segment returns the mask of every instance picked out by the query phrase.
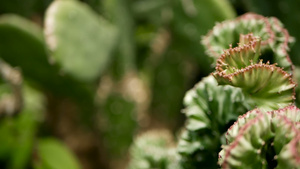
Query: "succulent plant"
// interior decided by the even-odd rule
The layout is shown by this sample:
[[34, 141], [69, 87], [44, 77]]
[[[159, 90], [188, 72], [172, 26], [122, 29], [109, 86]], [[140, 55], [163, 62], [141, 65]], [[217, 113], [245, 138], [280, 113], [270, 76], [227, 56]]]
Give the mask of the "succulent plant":
[[289, 34], [282, 24], [277, 18], [273, 17], [268, 18], [257, 14], [251, 13], [247, 13], [233, 20], [229, 20], [222, 22], [218, 24], [203, 38], [202, 43], [206, 50], [207, 55], [214, 59], [214, 64], [216, 61], [223, 52], [223, 50], [227, 48], [229, 44], [236, 44], [239, 40], [240, 34], [244, 34], [253, 33], [253, 35], [261, 38], [261, 48], [262, 56], [267, 59], [272, 63], [276, 63], [285, 70], [291, 72], [293, 66], [288, 53], [289, 49], [289, 46], [294, 40]]
[[[222, 55], [218, 56], [216, 63], [216, 71], [212, 74], [215, 78], [214, 80], [211, 76], [204, 79], [186, 94], [184, 101], [186, 107], [184, 111], [187, 117], [187, 122], [184, 130], [181, 135], [178, 146], [178, 151], [181, 156], [181, 165], [185, 168], [196, 168], [200, 166], [204, 168], [217, 168], [214, 162], [216, 158], [216, 154], [221, 144], [225, 144], [224, 134], [227, 129], [238, 116], [246, 112], [245, 110], [250, 110], [258, 107], [263, 111], [268, 111], [286, 107], [292, 104], [295, 98], [295, 89], [296, 85], [292, 78], [292, 75], [268, 61], [264, 63], [259, 58], [262, 50], [266, 50], [266, 46], [260, 38], [250, 33], [245, 35], [240, 35], [238, 46], [233, 48], [230, 44], [230, 49], [224, 51]], [[291, 64], [285, 68], [291, 71], [293, 66]], [[254, 14], [249, 15], [248, 17], [244, 16], [247, 19]]]
[[187, 92], [184, 101], [186, 107], [183, 111], [187, 117], [185, 128], [180, 137], [177, 149], [181, 156], [181, 165], [185, 168], [196, 168], [201, 165], [204, 168], [217, 168], [217, 156], [222, 142], [223, 134], [226, 130], [237, 118], [240, 115], [247, 111], [247, 109], [244, 104], [245, 99], [240, 89], [226, 85], [227, 86], [219, 86], [213, 76], [210, 76], [205, 78], [192, 89]]
[[300, 152], [299, 146], [300, 138], [299, 136], [300, 130], [296, 127], [300, 120], [300, 110], [294, 106], [287, 106], [289, 107], [273, 111], [265, 112], [259, 109], [255, 109], [239, 117], [239, 119], [231, 126], [226, 134], [226, 140], [227, 144], [223, 146], [223, 148], [219, 155], [219, 164], [224, 168], [283, 168], [299, 168], [300, 166], [299, 156]]
[[[61, 67], [62, 72], [66, 73], [79, 80], [87, 82], [95, 81], [103, 71], [109, 60], [109, 57], [115, 44], [116, 34], [116, 28], [94, 12], [85, 4], [78, 1], [54, 1], [47, 10], [45, 20], [45, 28], [44, 30], [46, 41], [52, 54], [51, 58], [58, 63]], [[104, 42], [103, 39], [107, 39]]]
[[226, 50], [217, 61], [216, 70], [213, 74], [220, 85], [224, 85], [226, 84], [241, 88], [247, 100], [247, 103], [253, 107], [257, 106], [266, 110], [272, 110], [285, 107], [292, 103], [295, 98], [295, 89], [296, 85], [292, 78], [292, 75], [287, 73], [283, 69], [276, 66], [276, 64], [263, 63], [261, 59], [258, 63], [260, 52], [260, 48], [261, 41], [259, 37], [255, 37], [251, 34], [246, 35], [241, 35], [239, 46], [234, 48], [230, 47], [230, 49]]

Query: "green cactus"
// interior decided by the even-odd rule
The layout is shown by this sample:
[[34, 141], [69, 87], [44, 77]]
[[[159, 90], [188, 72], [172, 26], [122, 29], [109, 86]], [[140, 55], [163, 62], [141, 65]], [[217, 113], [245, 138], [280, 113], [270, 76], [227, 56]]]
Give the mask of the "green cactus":
[[204, 168], [217, 168], [217, 154], [222, 143], [223, 134], [232, 122], [236, 120], [238, 116], [244, 113], [247, 109], [245, 105], [244, 106], [245, 99], [240, 89], [229, 86], [219, 86], [213, 76], [210, 76], [203, 79], [200, 83], [196, 84], [194, 88], [187, 92], [184, 101], [185, 107], [184, 112], [187, 117], [187, 121], [185, 126], [185, 130], [181, 135], [177, 149], [181, 156], [181, 163], [184, 168], [197, 168], [197, 166], [201, 166]]
[[[186, 107], [185, 112], [188, 119], [184, 131], [181, 135], [178, 146], [178, 151], [181, 156], [181, 165], [187, 168], [196, 168], [200, 166], [204, 168], [217, 168], [214, 162], [216, 158], [216, 154], [221, 144], [225, 144], [225, 138], [224, 133], [233, 121], [237, 119], [238, 115], [245, 113], [248, 110], [258, 107], [263, 111], [274, 110], [288, 106], [294, 102], [296, 85], [291, 75], [275, 64], [265, 63], [259, 59], [261, 51], [267, 50], [269, 44], [263, 44], [270, 41], [264, 41], [260, 38], [254, 36], [255, 32], [251, 33], [247, 32], [251, 34], [242, 35], [238, 35], [240, 43], [236, 47], [225, 50], [224, 54], [216, 56], [216, 71], [212, 74], [215, 78], [209, 77], [202, 80], [195, 88], [188, 92], [185, 98], [185, 103]], [[258, 22], [255, 29], [255, 14], [248, 14], [243, 17], [246, 21], [250, 18], [248, 27], [253, 27], [252, 31], [261, 27]], [[226, 30], [221, 29], [217, 31], [215, 26], [215, 33], [223, 32], [224, 34], [218, 34], [220, 38], [234, 38], [226, 35]], [[287, 70], [291, 71], [293, 66], [290, 62], [289, 66], [285, 66]], [[233, 26], [236, 21], [231, 21], [228, 26]], [[220, 41], [214, 41], [216, 49]], [[229, 29], [229, 27], [223, 26], [228, 23], [225, 21], [222, 28]], [[213, 33], [210, 32], [206, 38], [211, 37]], [[246, 27], [243, 22], [241, 25]], [[274, 55], [277, 57], [282, 55]], [[267, 37], [266, 34], [263, 38]], [[287, 57], [281, 57], [287, 59]]]
[[260, 15], [251, 13], [247, 13], [233, 20], [229, 20], [218, 24], [203, 38], [202, 43], [206, 50], [207, 55], [214, 59], [214, 64], [222, 53], [224, 49], [227, 49], [228, 45], [231, 44], [235, 45], [239, 40], [240, 34], [246, 34], [253, 33], [253, 35], [261, 38], [261, 48], [262, 56], [267, 59], [272, 63], [276, 63], [285, 70], [291, 72], [293, 68], [288, 52], [289, 50], [289, 46], [294, 40], [291, 36], [290, 38], [288, 31], [284, 28], [282, 24], [277, 18], [273, 17], [267, 18]]
[[116, 28], [91, 10], [87, 5], [78, 1], [54, 1], [47, 10], [45, 21], [45, 28], [44, 30], [46, 41], [52, 53], [52, 59], [61, 66], [61, 71], [74, 77], [82, 81], [90, 82], [96, 80], [103, 71], [108, 62], [116, 40]]
[[248, 103], [253, 107], [257, 106], [266, 110], [272, 110], [285, 107], [289, 105], [294, 102], [295, 96], [295, 89], [296, 85], [292, 78], [292, 76], [275, 65], [276, 64], [271, 65], [267, 62], [266, 64], [261, 62], [262, 60], [258, 63], [258, 58], [260, 54], [260, 46], [261, 42], [259, 38], [253, 37], [252, 33], [247, 35], [241, 35], [239, 47], [232, 48], [225, 50], [223, 55], [217, 60], [216, 72], [212, 73], [220, 85], [224, 85], [226, 84], [241, 88], [246, 98]]
[[299, 152], [298, 146], [300, 130], [297, 130], [296, 123], [300, 121], [300, 110], [294, 106], [290, 106], [285, 108], [273, 111], [267, 112], [266, 113], [259, 109], [252, 110], [240, 117], [229, 129], [226, 135], [227, 144], [223, 146], [223, 148], [219, 156], [219, 164], [224, 168], [276, 168], [280, 169], [289, 168], [299, 168], [300, 161], [299, 160]]
[[[295, 147], [299, 145], [292, 139], [298, 138], [299, 117], [297, 108], [290, 105], [294, 102], [296, 85], [289, 73], [293, 71], [293, 66], [287, 53], [289, 43], [294, 41], [276, 18], [267, 18], [254, 14], [247, 14], [233, 21], [226, 21], [218, 25], [204, 38], [203, 43], [207, 49], [208, 55], [215, 59], [216, 65], [216, 70], [212, 75], [205, 78], [186, 94], [184, 101], [186, 107], [183, 111], [187, 117], [186, 125], [181, 133], [177, 148], [179, 155], [179, 167], [191, 169], [196, 168], [217, 168], [217, 158], [221, 145], [228, 144], [220, 154], [219, 164], [226, 168], [235, 167], [262, 168], [273, 167], [277, 165], [276, 160], [293, 159], [286, 163], [282, 162], [277, 164], [282, 168], [289, 166], [296, 166], [298, 154]], [[252, 109], [251, 113], [240, 116], [240, 120], [225, 134], [230, 125], [242, 114]], [[229, 50], [223, 50], [231, 43], [239, 42], [236, 48], [231, 46]], [[155, 155], [149, 152], [143, 152], [145, 156], [153, 159]], [[247, 132], [239, 128], [239, 125], [246, 126]], [[279, 67], [269, 62], [278, 62]], [[250, 140], [247, 142], [240, 142], [246, 139]], [[279, 154], [281, 150], [285, 150], [283, 154]], [[296, 121], [291, 123], [290, 118]], [[260, 147], [255, 150], [253, 146]], [[265, 59], [265, 64], [260, 58]], [[284, 135], [291, 131], [292, 134]], [[230, 147], [234, 143], [235, 148]], [[142, 157], [139, 153], [136, 157]], [[256, 160], [253, 164], [251, 159]], [[237, 160], [235, 154], [239, 155]], [[160, 163], [157, 160], [154, 164]], [[277, 109], [281, 110], [269, 112]], [[257, 107], [261, 109], [253, 109]]]

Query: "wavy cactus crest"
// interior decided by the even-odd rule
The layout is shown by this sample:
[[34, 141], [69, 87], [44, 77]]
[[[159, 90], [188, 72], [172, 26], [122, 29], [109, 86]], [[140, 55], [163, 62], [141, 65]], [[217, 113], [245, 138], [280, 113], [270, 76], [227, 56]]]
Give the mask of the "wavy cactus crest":
[[240, 34], [245, 34], [252, 33], [256, 36], [261, 37], [262, 41], [261, 42], [262, 56], [269, 58], [272, 62], [276, 63], [285, 70], [291, 72], [293, 68], [290, 58], [288, 54], [289, 46], [294, 40], [291, 36], [290, 38], [288, 31], [284, 29], [282, 23], [276, 18], [272, 17], [268, 18], [263, 16], [251, 13], [247, 13], [239, 17], [234, 20], [229, 20], [218, 24], [203, 38], [202, 43], [206, 49], [206, 53], [213, 59], [215, 63], [224, 50], [228, 47], [228, 44], [235, 44], [238, 42]]
[[300, 168], [300, 148], [299, 144], [300, 140], [300, 130], [296, 128], [300, 120], [300, 110], [294, 106], [288, 106], [288, 107], [278, 110], [267, 112], [257, 109], [250, 111], [239, 118], [229, 129], [226, 135], [227, 144], [223, 146], [223, 150], [219, 153], [219, 163], [222, 168], [276, 168], [280, 169], [291, 168]]
[[253, 107], [257, 106], [266, 110], [272, 110], [285, 107], [293, 103], [295, 96], [295, 91], [296, 84], [292, 81], [292, 76], [283, 70], [282, 68], [276, 67], [276, 64], [270, 65], [269, 62], [265, 63], [261, 60], [258, 62], [261, 46], [261, 39], [252, 35], [254, 34], [249, 34], [245, 35], [241, 35], [239, 46], [234, 48], [230, 47], [230, 49], [226, 50], [217, 61], [216, 71], [213, 75], [221, 86], [227, 84], [242, 88], [243, 92], [245, 95], [250, 106]]
[[[282, 108], [291, 105], [295, 98], [295, 94], [294, 89], [296, 85], [293, 81], [291, 75], [286, 72], [274, 64], [264, 63], [259, 58], [261, 54], [261, 50], [266, 51], [271, 47], [267, 44], [275, 43], [275, 32], [271, 33], [271, 29], [275, 29], [270, 25], [264, 26], [264, 24], [269, 24], [268, 19], [253, 14], [249, 14], [242, 17], [246, 20], [228, 21], [229, 30], [234, 30], [236, 24], [238, 29], [230, 36], [226, 36], [226, 29], [216, 31], [214, 28], [211, 34], [216, 36], [219, 41], [215, 41], [211, 40], [211, 44], [215, 42], [222, 45], [222, 42], [230, 43], [226, 41], [228, 37], [231, 43], [236, 41], [232, 39], [233, 35], [239, 41], [238, 46], [233, 48], [230, 44], [230, 49], [224, 51], [222, 55], [215, 52], [218, 55], [216, 65], [216, 72], [213, 73], [214, 79], [210, 76], [205, 78], [186, 94], [184, 101], [186, 108], [184, 111], [187, 117], [187, 122], [184, 130], [181, 135], [177, 150], [181, 156], [181, 165], [185, 168], [195, 168], [199, 166], [206, 168], [218, 168], [214, 165], [214, 160], [220, 145], [225, 143], [223, 134], [232, 122], [237, 119], [237, 116], [256, 107], [260, 107], [262, 112]], [[287, 69], [292, 68], [292, 64], [289, 62]], [[253, 33], [242, 35], [239, 33], [247, 33], [253, 31]], [[285, 55], [283, 58], [289, 61], [289, 57]], [[252, 35], [257, 34], [262, 36], [262, 38]], [[277, 43], [282, 45], [279, 38]], [[223, 27], [228, 23], [225, 21]], [[226, 47], [223, 45], [222, 50]], [[273, 18], [269, 20], [277, 20]], [[211, 46], [211, 49], [216, 49]]]

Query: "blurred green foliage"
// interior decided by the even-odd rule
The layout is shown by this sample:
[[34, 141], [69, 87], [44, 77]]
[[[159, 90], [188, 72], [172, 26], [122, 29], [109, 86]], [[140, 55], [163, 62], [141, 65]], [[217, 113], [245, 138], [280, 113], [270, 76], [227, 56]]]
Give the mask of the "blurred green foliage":
[[61, 71], [74, 77], [82, 81], [94, 81], [103, 71], [109, 59], [111, 51], [113, 48], [115, 43], [116, 31], [114, 27], [95, 13], [86, 5], [80, 2], [74, 1], [54, 1], [47, 10], [45, 18], [45, 27], [44, 31], [46, 40], [51, 52], [52, 59], [61, 66]]
[[[142, 133], [146, 130], [156, 128], [167, 128], [175, 133], [183, 124], [184, 118], [180, 112], [183, 107], [182, 102], [185, 92], [203, 77], [212, 72], [211, 59], [204, 54], [204, 50], [200, 43], [201, 37], [218, 22], [233, 18], [238, 14], [250, 11], [279, 17], [289, 30], [293, 36], [298, 37], [297, 24], [297, 2], [280, 0], [263, 2], [252, 0], [247, 3], [243, 3], [232, 0], [80, 0], [1, 0], [0, 5], [0, 58], [21, 71], [25, 82], [22, 87], [25, 103], [21, 112], [13, 116], [0, 116], [0, 168], [16, 169], [21, 168], [53, 169], [84, 168], [88, 169], [97, 168], [124, 168], [128, 162], [128, 150], [136, 134]], [[6, 94], [12, 94], [7, 83], [1, 80], [0, 98]], [[300, 52], [293, 47], [291, 59], [299, 63], [297, 56]], [[71, 104], [66, 104], [60, 100], [68, 100]], [[88, 131], [90, 138], [83, 134]], [[109, 84], [105, 79], [110, 79]]]
[[[127, 100], [118, 94], [112, 93], [105, 101], [100, 109], [105, 111], [105, 114], [101, 115], [100, 119], [101, 125], [100, 129], [103, 137], [104, 144], [108, 148], [109, 154], [114, 157], [122, 157], [126, 152], [133, 139], [132, 135], [133, 136], [137, 127], [137, 123], [135, 119], [136, 112], [134, 102]], [[122, 139], [120, 142], [120, 137]]]
[[37, 152], [38, 154], [39, 152], [39, 161], [35, 163], [35, 169], [60, 169], [65, 168], [74, 169], [78, 169], [81, 167], [80, 166], [76, 160], [73, 155], [63, 144], [58, 141], [54, 139], [45, 138], [43, 139], [38, 141]]

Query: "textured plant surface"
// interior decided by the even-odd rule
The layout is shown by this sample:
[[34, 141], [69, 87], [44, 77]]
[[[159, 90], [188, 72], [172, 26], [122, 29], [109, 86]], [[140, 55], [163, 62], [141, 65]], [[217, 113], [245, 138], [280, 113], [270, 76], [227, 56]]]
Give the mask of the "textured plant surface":
[[292, 37], [290, 37], [288, 31], [284, 28], [282, 24], [277, 18], [273, 17], [268, 18], [257, 14], [252, 13], [248, 13], [239, 17], [234, 20], [230, 20], [222, 22], [218, 24], [203, 38], [202, 42], [207, 52], [208, 56], [212, 57], [215, 63], [216, 61], [223, 52], [224, 49], [227, 49], [229, 44], [235, 45], [239, 40], [240, 34], [244, 34], [253, 33], [253, 35], [261, 38], [261, 50], [263, 57], [268, 59], [272, 63], [276, 63], [285, 70], [290, 72], [293, 66], [290, 59], [288, 52], [290, 43], [294, 41]]
[[223, 150], [220, 152], [219, 159], [219, 164], [224, 168], [299, 168], [300, 165], [299, 156], [300, 151], [299, 146], [299, 137], [300, 131], [297, 127], [297, 123], [299, 123], [300, 117], [300, 110], [294, 106], [290, 106], [285, 108], [268, 112], [264, 112], [259, 109], [252, 110], [242, 116], [231, 126], [226, 134], [226, 140], [227, 144], [223, 146]]
[[277, 64], [270, 65], [268, 60], [267, 63], [263, 63], [261, 59], [258, 63], [260, 52], [260, 47], [261, 41], [258, 37], [254, 37], [251, 33], [247, 35], [240, 35], [240, 42], [238, 47], [232, 48], [225, 50], [221, 56], [217, 61], [216, 71], [213, 75], [221, 86], [226, 84], [237, 87], [242, 88], [243, 92], [245, 95], [248, 103], [253, 107], [257, 106], [268, 110], [276, 109], [284, 107], [290, 104], [294, 101], [295, 97], [295, 91], [296, 84], [292, 79], [292, 75], [291, 75], [284, 71], [280, 68], [275, 65]]
[[[216, 38], [232, 39], [225, 43], [233, 42], [234, 36], [238, 36], [239, 42], [237, 46], [233, 48], [231, 44], [229, 49], [223, 51], [222, 56], [215, 51], [211, 51], [210, 55], [215, 52], [216, 62], [216, 71], [211, 74], [215, 77], [209, 77], [205, 78], [186, 94], [184, 101], [186, 107], [184, 112], [188, 118], [186, 124], [185, 129], [182, 133], [178, 145], [178, 151], [181, 155], [181, 165], [187, 168], [196, 168], [200, 166], [207, 168], [217, 168], [215, 161], [217, 154], [221, 144], [225, 144], [224, 134], [229, 126], [236, 120], [239, 115], [244, 113], [248, 110], [258, 107], [265, 111], [283, 108], [292, 104], [295, 99], [295, 89], [296, 85], [292, 78], [292, 75], [286, 72], [275, 64], [270, 64], [269, 60], [264, 60], [260, 59], [261, 51], [270, 50], [271, 48], [267, 49], [269, 43], [274, 43], [270, 39], [263, 41], [257, 36], [253, 36], [260, 31], [251, 32], [264, 26], [260, 26], [266, 18], [253, 14], [248, 14], [234, 21], [220, 23], [223, 26], [217, 26], [205, 37], [204, 41], [212, 37], [216, 32]], [[207, 50], [213, 50], [223, 40], [217, 41], [210, 39], [210, 43], [215, 43], [214, 46], [209, 46], [213, 44], [206, 44], [210, 48]], [[293, 66], [288, 62], [287, 70], [291, 71]], [[244, 29], [242, 33], [250, 33], [245, 35], [239, 33], [240, 29]], [[235, 32], [231, 33], [225, 32], [229, 30]], [[288, 56], [284, 55], [286, 60], [289, 60]], [[273, 58], [280, 57], [274, 54]], [[266, 34], [264, 38], [271, 35]]]
[[241, 114], [247, 111], [247, 109], [244, 104], [245, 99], [240, 89], [229, 86], [218, 86], [216, 81], [213, 76], [210, 76], [205, 78], [192, 89], [188, 91], [184, 99], [184, 103], [186, 106], [184, 112], [187, 117], [185, 129], [182, 133], [178, 145], [178, 151], [181, 155], [181, 164], [187, 168], [197, 168], [197, 166], [201, 166], [205, 168], [217, 168], [217, 152], [219, 151], [222, 141], [223, 134], [232, 122]]

